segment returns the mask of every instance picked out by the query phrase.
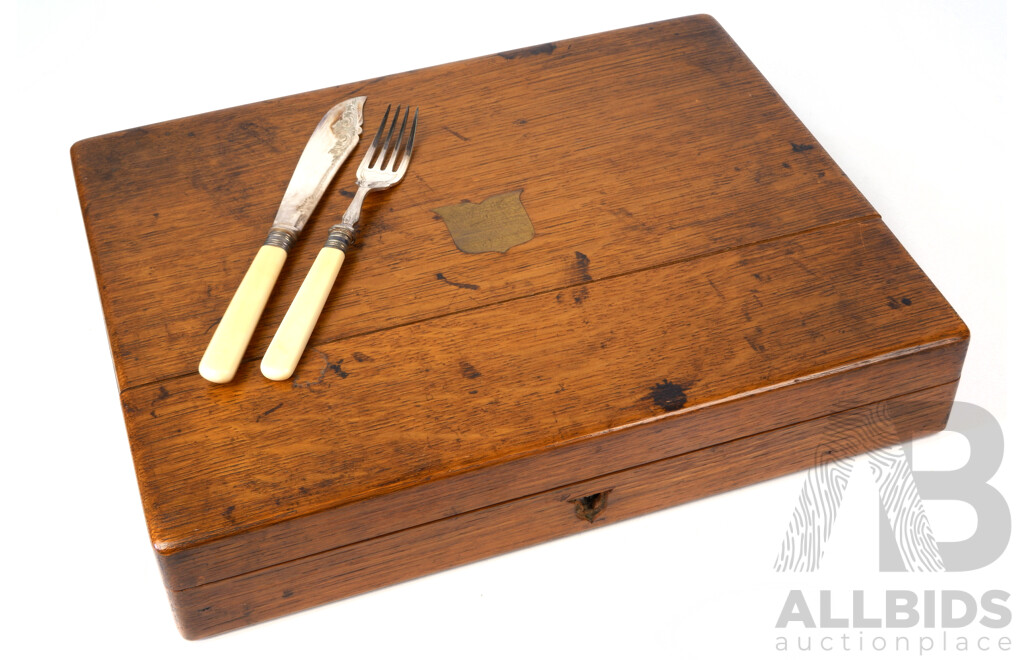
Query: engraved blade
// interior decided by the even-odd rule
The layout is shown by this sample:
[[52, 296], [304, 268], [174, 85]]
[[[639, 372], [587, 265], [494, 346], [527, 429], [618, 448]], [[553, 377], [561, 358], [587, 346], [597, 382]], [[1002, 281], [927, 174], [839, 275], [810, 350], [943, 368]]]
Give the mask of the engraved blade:
[[331, 108], [319, 122], [304, 149], [284, 195], [272, 228], [298, 234], [309, 219], [328, 185], [358, 142], [362, 130], [364, 95], [345, 100]]

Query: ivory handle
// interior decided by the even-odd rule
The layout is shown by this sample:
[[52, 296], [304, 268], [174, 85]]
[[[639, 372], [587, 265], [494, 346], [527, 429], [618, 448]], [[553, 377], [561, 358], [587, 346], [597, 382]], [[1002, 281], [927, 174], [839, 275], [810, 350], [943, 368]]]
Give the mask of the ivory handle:
[[199, 366], [199, 374], [207, 380], [216, 383], [226, 383], [232, 381], [287, 256], [287, 251], [275, 245], [262, 245], [238, 287], [213, 335]]
[[261, 363], [261, 371], [268, 379], [280, 381], [291, 377], [298, 363], [336, 280], [345, 256], [342, 250], [332, 247], [324, 247], [320, 251], [277, 330]]

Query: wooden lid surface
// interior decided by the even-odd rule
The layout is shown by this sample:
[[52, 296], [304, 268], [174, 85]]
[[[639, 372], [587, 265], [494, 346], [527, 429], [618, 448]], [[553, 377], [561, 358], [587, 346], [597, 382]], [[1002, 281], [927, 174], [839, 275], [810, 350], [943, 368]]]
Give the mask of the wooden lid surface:
[[[193, 558], [191, 576], [168, 584], [178, 589], [231, 573], [204, 570], [220, 552], [262, 556], [237, 570], [248, 570], [316, 549], [317, 514], [497, 466], [623, 428], [683, 415], [726, 401], [967, 337], [967, 329], [838, 167], [713, 18], [694, 16], [519, 50], [162, 123], [78, 142], [72, 156], [145, 510], [154, 546], [172, 563], [176, 554]], [[291, 254], [234, 383], [213, 386], [195, 371], [217, 321], [267, 232], [307, 136], [327, 107], [354, 95], [367, 95], [363, 141], [335, 179]], [[401, 185], [367, 198], [360, 233], [293, 380], [277, 383], [261, 378], [258, 362], [326, 234], [350, 201], [359, 160], [387, 103], [418, 104], [421, 118], [415, 157]], [[460, 508], [464, 489], [432, 490], [450, 508], [424, 506], [420, 523]], [[351, 515], [349, 540], [381, 532]], [[562, 477], [578, 481], [609, 468], [596, 456], [587, 472]], [[492, 503], [517, 492], [513, 473], [504, 489], [487, 493]], [[229, 541], [263, 534], [254, 546]]]

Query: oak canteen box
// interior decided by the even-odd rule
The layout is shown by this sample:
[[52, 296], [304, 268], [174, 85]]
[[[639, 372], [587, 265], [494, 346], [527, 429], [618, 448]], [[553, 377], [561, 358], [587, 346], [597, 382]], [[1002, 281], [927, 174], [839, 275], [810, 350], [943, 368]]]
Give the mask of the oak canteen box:
[[[850, 181], [719, 25], [709, 16], [693, 16], [518, 50], [210, 113], [83, 140], [71, 152], [149, 533], [179, 626], [186, 637], [201, 637], [808, 467], [821, 457], [845, 456], [943, 429], [968, 345], [968, 329]], [[305, 142], [327, 107], [366, 94], [364, 139], [329, 188], [288, 260], [234, 382], [209, 384], [195, 371], [212, 332], [268, 228]], [[388, 102], [418, 104], [421, 118], [414, 160], [401, 185], [367, 198], [359, 235], [293, 379], [272, 383], [259, 373], [259, 361], [327, 232], [353, 196], [357, 164]]]

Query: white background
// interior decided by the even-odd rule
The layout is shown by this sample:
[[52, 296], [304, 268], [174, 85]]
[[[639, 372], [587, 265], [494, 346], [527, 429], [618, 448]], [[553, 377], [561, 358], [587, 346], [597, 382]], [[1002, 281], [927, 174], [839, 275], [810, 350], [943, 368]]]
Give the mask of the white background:
[[[777, 576], [771, 567], [804, 476], [798, 474], [357, 597], [201, 642], [185, 642], [176, 633], [146, 533], [68, 154], [77, 139], [173, 118], [535, 44], [694, 13], [711, 13], [720, 21], [876, 208], [973, 331], [958, 399], [983, 405], [997, 416], [1006, 431], [1006, 457], [993, 482], [1021, 517], [1023, 453], [1009, 375], [1019, 375], [1019, 288], [1017, 228], [1021, 223], [1019, 115], [1008, 80], [1020, 76], [1017, 21], [1001, 2], [642, 2], [387, 3], [303, 2], [25, 2], [3, 5], [0, 165], [3, 196], [3, 387], [0, 657], [319, 657], [586, 657], [590, 658], [787, 657], [774, 650], [776, 619], [789, 589], [864, 589], [878, 595], [884, 588], [1009, 590], [1011, 610], [1024, 619], [1017, 537], [1001, 560], [986, 569], [964, 574], [892, 575], [877, 572], [877, 507], [868, 477], [855, 480], [819, 573]], [[945, 432], [917, 444], [921, 466], [954, 468], [966, 458], [963, 439]], [[953, 540], [971, 535], [974, 517], [969, 509], [928, 504], [939, 537]], [[1019, 652], [1024, 642], [1017, 622], [1004, 631]]]

